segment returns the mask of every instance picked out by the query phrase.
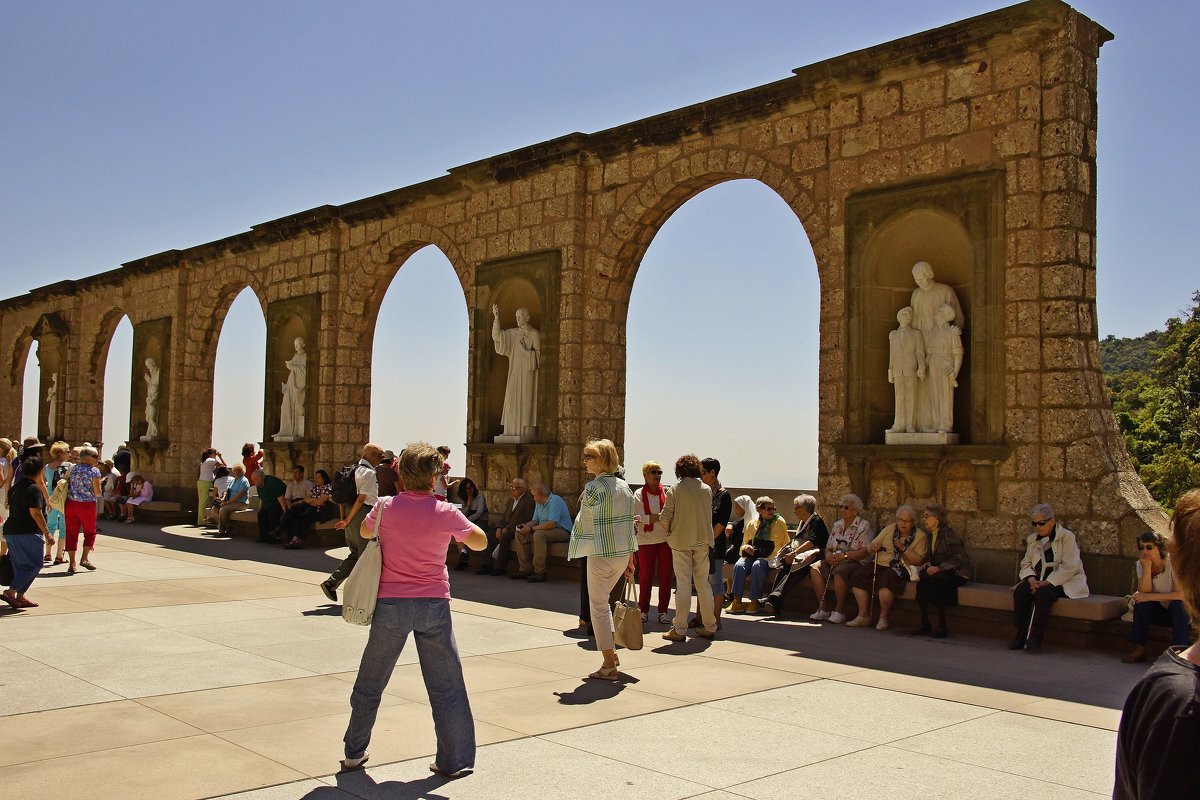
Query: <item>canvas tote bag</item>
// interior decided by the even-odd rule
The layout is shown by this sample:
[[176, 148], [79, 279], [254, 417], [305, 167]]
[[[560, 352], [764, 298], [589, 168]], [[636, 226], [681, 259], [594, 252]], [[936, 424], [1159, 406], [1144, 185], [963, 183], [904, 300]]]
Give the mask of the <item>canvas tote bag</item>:
[[362, 626], [370, 626], [377, 601], [382, 568], [382, 557], [378, 535], [378, 529], [386, 501], [382, 501], [375, 506], [376, 519], [372, 538], [367, 542], [343, 588], [343, 619], [350, 624]]
[[[614, 604], [613, 612], [614, 632], [615, 643], [631, 650], [640, 650], [643, 645], [643, 631], [640, 613], [633, 581], [627, 579], [623, 599]], [[629, 599], [632, 592], [633, 598]]]

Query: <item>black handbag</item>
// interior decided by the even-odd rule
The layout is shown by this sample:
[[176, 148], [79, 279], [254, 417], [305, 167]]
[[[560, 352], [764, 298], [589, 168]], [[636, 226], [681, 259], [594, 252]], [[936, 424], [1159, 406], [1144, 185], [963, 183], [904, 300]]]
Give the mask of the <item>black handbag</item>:
[[14, 570], [10, 554], [6, 553], [0, 557], [0, 585], [8, 587], [12, 585], [14, 578]]

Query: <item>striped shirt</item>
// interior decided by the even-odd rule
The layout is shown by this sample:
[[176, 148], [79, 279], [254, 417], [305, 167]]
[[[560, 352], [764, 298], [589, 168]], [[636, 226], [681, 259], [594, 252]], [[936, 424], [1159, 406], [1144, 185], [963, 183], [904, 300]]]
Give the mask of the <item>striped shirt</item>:
[[625, 481], [618, 479], [611, 473], [602, 473], [586, 484], [580, 499], [580, 511], [575, 520], [569, 545], [568, 558], [573, 559], [583, 556], [614, 558], [628, 555], [637, 549], [634, 527], [635, 502], [633, 494]]

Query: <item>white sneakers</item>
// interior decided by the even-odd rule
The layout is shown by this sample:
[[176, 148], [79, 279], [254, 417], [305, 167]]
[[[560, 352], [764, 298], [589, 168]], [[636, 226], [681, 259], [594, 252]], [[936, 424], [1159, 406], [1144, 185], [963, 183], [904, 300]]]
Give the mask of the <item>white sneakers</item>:
[[818, 609], [816, 612], [812, 613], [809, 617], [810, 620], [819, 621], [829, 620], [831, 613], [822, 609]]
[[846, 627], [865, 627], [870, 625], [870, 618], [865, 616], [859, 616], [846, 623]]
[[886, 630], [890, 627], [889, 622], [886, 618], [880, 618], [880, 619], [874, 628], [878, 631], [882, 631]]
[[836, 624], [840, 624], [846, 622], [846, 616], [840, 612], [834, 611], [829, 615], [828, 620], [832, 623]]

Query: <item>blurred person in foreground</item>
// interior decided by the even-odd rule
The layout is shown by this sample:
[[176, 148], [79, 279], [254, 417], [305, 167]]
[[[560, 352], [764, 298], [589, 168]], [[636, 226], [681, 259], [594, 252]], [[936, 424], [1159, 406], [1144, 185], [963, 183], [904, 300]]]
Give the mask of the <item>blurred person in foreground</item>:
[[[1194, 644], [1189, 647], [1173, 646], [1167, 649], [1133, 688], [1125, 703], [1118, 731], [1113, 800], [1171, 800], [1200, 797], [1200, 759], [1196, 758], [1200, 740], [1200, 646]], [[1193, 489], [1177, 500], [1171, 521], [1172, 537], [1168, 545], [1175, 582], [1192, 617], [1200, 619], [1200, 489]]]
[[378, 600], [351, 697], [352, 714], [344, 738], [343, 772], [361, 768], [368, 761], [368, 749], [381, 698], [410, 633], [414, 637], [434, 721], [438, 752], [428, 769], [445, 777], [458, 778], [473, 770], [476, 749], [474, 725], [451, 621], [449, 580], [445, 556], [451, 540], [478, 551], [486, 547], [486, 535], [456, 508], [433, 495], [434, 481], [445, 459], [429, 443], [410, 443], [399, 458], [398, 472], [405, 490], [392, 497], [378, 500], [357, 531], [365, 541], [378, 536], [383, 560]]

